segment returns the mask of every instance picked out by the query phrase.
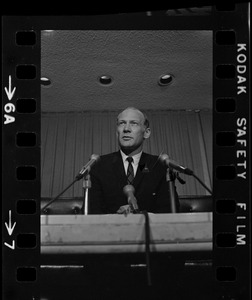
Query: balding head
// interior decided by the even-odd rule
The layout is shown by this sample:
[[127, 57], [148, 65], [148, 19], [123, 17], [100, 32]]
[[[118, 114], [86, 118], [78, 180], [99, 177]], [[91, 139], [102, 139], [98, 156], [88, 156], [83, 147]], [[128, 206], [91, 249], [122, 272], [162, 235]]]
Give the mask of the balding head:
[[151, 132], [149, 127], [149, 123], [147, 118], [144, 113], [139, 110], [133, 107], [129, 107], [120, 112], [117, 118], [117, 132], [118, 142], [121, 149], [125, 154], [130, 155], [134, 155], [142, 151], [143, 143], [145, 139], [149, 138]]
[[149, 128], [149, 121], [145, 113], [134, 107], [128, 107], [126, 108], [118, 114], [117, 121], [118, 122], [120, 115], [124, 112], [130, 110], [136, 111], [142, 116], [143, 124], [146, 128]]

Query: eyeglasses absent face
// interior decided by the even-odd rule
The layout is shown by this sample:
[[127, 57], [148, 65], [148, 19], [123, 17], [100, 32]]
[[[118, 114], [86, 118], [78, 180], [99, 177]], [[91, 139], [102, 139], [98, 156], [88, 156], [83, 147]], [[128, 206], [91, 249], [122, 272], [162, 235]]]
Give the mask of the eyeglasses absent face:
[[117, 126], [120, 127], [125, 128], [127, 125], [131, 127], [132, 128], [136, 128], [137, 126], [141, 126], [141, 124], [142, 122], [135, 120], [131, 120], [128, 122], [125, 120], [120, 120], [119, 122], [118, 120]]
[[150, 129], [146, 128], [144, 115], [138, 110], [129, 108], [120, 113], [117, 120], [117, 133], [119, 145], [123, 148], [130, 148], [134, 150], [142, 146], [144, 140], [150, 136]]

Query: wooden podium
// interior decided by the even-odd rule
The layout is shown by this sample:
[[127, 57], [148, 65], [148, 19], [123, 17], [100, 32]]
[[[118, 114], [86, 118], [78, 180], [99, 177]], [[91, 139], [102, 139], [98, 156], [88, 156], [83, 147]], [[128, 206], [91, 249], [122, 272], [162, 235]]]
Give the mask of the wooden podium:
[[[140, 253], [145, 251], [145, 216], [141, 214], [131, 214], [127, 216], [114, 214], [110, 215], [41, 215], [41, 255], [53, 254], [70, 255], [105, 253]], [[211, 251], [213, 246], [212, 243], [212, 212], [205, 212], [203, 213], [156, 214], [149, 214], [150, 234], [150, 252], [176, 252]]]

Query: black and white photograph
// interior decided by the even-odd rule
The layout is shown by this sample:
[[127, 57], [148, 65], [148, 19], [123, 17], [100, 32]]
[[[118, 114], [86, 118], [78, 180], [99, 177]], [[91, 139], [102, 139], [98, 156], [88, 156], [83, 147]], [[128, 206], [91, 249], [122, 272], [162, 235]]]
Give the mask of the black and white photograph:
[[41, 34], [41, 250], [43, 256], [41, 270], [42, 282], [41, 299], [67, 299], [75, 294], [74, 299], [96, 299], [95, 297], [115, 299], [126, 299], [133, 292], [132, 298], [142, 296], [146, 299], [188, 299], [188, 293], [195, 299], [211, 297], [212, 205], [212, 31], [202, 30], [43, 30]]
[[2, 108], [3, 175], [2, 184], [2, 248], [3, 300], [99, 300], [158, 299], [181, 300], [247, 300], [251, 296], [250, 241], [250, 202], [251, 196], [250, 173], [250, 76], [249, 3], [235, 4], [229, 2], [224, 5], [197, 6], [126, 12], [109, 12], [73, 15], [37, 15], [31, 16], [11, 15], [2, 17], [2, 85], [3, 89]]

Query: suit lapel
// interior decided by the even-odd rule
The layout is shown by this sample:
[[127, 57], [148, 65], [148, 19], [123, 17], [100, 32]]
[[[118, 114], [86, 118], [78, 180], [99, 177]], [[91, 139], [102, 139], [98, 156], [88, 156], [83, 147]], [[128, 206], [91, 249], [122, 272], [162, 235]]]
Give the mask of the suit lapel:
[[134, 187], [137, 188], [137, 187], [140, 183], [146, 174], [150, 172], [152, 165], [149, 155], [143, 152], [141, 156], [137, 170], [137, 172], [133, 182]]
[[121, 155], [119, 151], [117, 152], [116, 152], [113, 158], [112, 163], [112, 167], [115, 175], [118, 181], [119, 178], [120, 186], [124, 187], [127, 183], [127, 176], [126, 176], [124, 167]]

